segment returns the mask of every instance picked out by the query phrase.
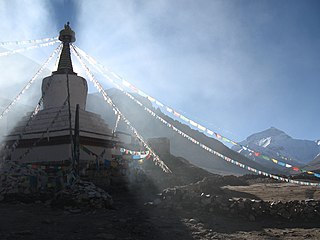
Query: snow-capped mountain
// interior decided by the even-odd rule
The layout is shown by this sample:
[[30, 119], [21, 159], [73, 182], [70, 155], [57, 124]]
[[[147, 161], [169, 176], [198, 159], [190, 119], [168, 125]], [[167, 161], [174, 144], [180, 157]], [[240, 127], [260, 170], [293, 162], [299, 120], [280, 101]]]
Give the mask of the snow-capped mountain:
[[[290, 162], [301, 166], [307, 164], [316, 158], [320, 151], [320, 146], [319, 141], [303, 140], [293, 138], [288, 135], [284, 132], [278, 129], [273, 127], [261, 132], [253, 134], [243, 141], [240, 144], [262, 153], [268, 156], [283, 160], [281, 156], [289, 158], [286, 162]], [[235, 147], [234, 150], [240, 150]]]

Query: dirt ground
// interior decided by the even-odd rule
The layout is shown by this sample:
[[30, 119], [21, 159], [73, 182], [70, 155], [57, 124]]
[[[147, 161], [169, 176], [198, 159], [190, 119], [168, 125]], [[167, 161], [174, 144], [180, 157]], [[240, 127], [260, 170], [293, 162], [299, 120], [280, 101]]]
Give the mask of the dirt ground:
[[[0, 240], [11, 240], [22, 239], [26, 240], [37, 239], [130, 239], [153, 239], [157, 240], [164, 239], [184, 239], [244, 239], [248, 240], [263, 239], [320, 239], [320, 222], [290, 222], [268, 219], [250, 222], [246, 219], [232, 216], [224, 216], [195, 211], [185, 212], [177, 209], [165, 208], [146, 203], [155, 199], [156, 195], [145, 194], [148, 189], [139, 188], [131, 189], [111, 189], [111, 193], [115, 203], [113, 209], [105, 209], [89, 211], [54, 209], [42, 203], [25, 204], [21, 203], [0, 203]], [[270, 199], [279, 198], [288, 200], [302, 197], [308, 187], [294, 186], [276, 183], [265, 184], [265, 183], [248, 186], [225, 187], [236, 191], [248, 193], [262, 199]], [[318, 190], [314, 196], [318, 196]]]
[[285, 201], [300, 200], [304, 200], [308, 198], [311, 198], [315, 200], [320, 200], [320, 188], [318, 187], [303, 186], [295, 184], [289, 183], [257, 183], [259, 184], [254, 184], [247, 186], [226, 186], [222, 188], [232, 190], [243, 193], [247, 193], [256, 196], [256, 199], [260, 199], [266, 201]]

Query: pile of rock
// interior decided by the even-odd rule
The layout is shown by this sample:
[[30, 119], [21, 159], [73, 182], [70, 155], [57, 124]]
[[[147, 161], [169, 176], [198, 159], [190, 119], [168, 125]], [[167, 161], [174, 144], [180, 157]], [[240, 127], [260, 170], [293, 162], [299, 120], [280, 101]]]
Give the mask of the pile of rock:
[[313, 220], [316, 218], [320, 218], [320, 202], [315, 200], [293, 201], [284, 202], [278, 201], [266, 201], [249, 199], [235, 198], [230, 198], [220, 189], [215, 189], [211, 186], [211, 190], [215, 190], [209, 192], [201, 191], [204, 189], [205, 181], [201, 181], [196, 183], [188, 185], [165, 189], [160, 195], [160, 198], [154, 201], [155, 205], [159, 205], [166, 208], [173, 208], [198, 213], [202, 212], [205, 213], [211, 212], [212, 213], [227, 214], [231, 216], [241, 216], [247, 218], [251, 221], [255, 221], [257, 219], [262, 219], [266, 217], [279, 218], [290, 220], [302, 219], [305, 220]]
[[1, 165], [0, 172], [0, 201], [4, 200], [6, 197], [11, 196], [17, 194], [29, 194], [37, 192], [45, 185], [47, 180], [46, 177], [46, 173], [39, 169], [32, 169], [28, 167], [19, 165], [12, 162], [7, 162]]
[[72, 185], [65, 188], [56, 194], [54, 199], [50, 205], [61, 208], [85, 209], [89, 209], [96, 208], [94, 209], [103, 208], [110, 208], [113, 203], [112, 197], [108, 193], [102, 189], [97, 187], [93, 183], [79, 180]]
[[12, 162], [5, 162], [0, 169], [0, 201], [21, 202], [29, 203], [38, 201], [47, 202], [51, 202], [51, 205], [61, 207], [69, 207], [82, 209], [85, 208], [107, 208], [111, 206], [113, 202], [112, 197], [102, 189], [96, 187], [93, 183], [77, 180], [72, 184], [63, 187], [51, 189], [47, 187], [48, 179], [48, 175], [42, 170], [38, 168], [37, 169], [33, 169], [27, 166], [16, 164]]

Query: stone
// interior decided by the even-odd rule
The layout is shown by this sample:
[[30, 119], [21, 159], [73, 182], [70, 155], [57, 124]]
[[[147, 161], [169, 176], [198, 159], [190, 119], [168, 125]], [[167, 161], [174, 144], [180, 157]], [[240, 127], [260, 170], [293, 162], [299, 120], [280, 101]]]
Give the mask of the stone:
[[194, 219], [189, 219], [189, 221], [188, 222], [192, 224], [196, 224], [198, 222]]

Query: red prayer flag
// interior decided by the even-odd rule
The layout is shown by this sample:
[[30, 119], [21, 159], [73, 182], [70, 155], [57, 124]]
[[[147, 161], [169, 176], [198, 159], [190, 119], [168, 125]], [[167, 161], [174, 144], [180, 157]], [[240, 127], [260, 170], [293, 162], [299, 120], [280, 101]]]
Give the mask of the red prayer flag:
[[179, 117], [180, 117], [180, 114], [174, 111], [173, 115], [174, 113], [174, 116]]
[[215, 134], [217, 138], [222, 138], [222, 136], [220, 134], [216, 133]]

